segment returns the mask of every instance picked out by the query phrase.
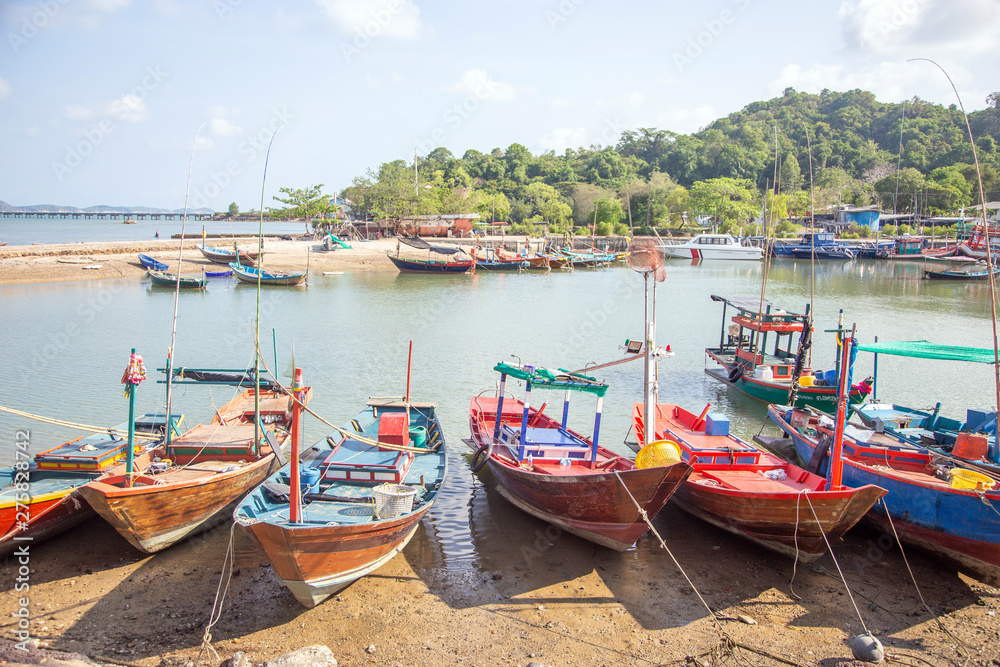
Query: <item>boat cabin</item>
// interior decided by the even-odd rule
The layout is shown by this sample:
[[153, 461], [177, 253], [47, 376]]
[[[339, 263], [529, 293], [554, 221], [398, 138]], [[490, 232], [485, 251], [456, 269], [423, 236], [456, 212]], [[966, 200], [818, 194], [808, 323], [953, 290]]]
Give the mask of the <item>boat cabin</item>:
[[[742, 299], [712, 295], [711, 299], [724, 303], [722, 327], [718, 349], [708, 349], [709, 354], [741, 360], [742, 364], [751, 370], [759, 366], [768, 366], [773, 377], [790, 377], [799, 336], [809, 321], [809, 306], [804, 314], [791, 313], [777, 308], [767, 300], [763, 300], [763, 311], [760, 299]], [[726, 319], [729, 306], [737, 310], [728, 324]], [[773, 346], [769, 353], [767, 347], [769, 334], [773, 336]]]

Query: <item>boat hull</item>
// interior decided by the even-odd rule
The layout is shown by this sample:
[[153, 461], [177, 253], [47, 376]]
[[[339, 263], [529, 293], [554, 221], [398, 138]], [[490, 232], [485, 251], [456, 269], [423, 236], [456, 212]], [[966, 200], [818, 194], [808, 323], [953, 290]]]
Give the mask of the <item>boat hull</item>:
[[[882, 507], [876, 506], [866, 514], [866, 519], [890, 535], [898, 533], [900, 540], [930, 553], [954, 567], [992, 586], [1000, 586], [1000, 516], [995, 508], [1000, 507], [1000, 491], [975, 492], [952, 488], [929, 472], [930, 453], [920, 447], [884, 449], [902, 462], [909, 461], [909, 469], [897, 470], [882, 464], [883, 456], [859, 460], [846, 455], [843, 460], [843, 483], [848, 486], [878, 485], [887, 491]], [[810, 461], [817, 446], [817, 441], [804, 435], [785, 420], [780, 405], [768, 408], [770, 418], [784, 432], [790, 436], [800, 459]], [[819, 472], [827, 471], [830, 463], [826, 459]]]
[[301, 525], [290, 526], [237, 518], [237, 522], [267, 556], [276, 575], [302, 605], [312, 608], [358, 579], [378, 569], [405, 548], [431, 504], [427, 504], [417, 512], [402, 517], [398, 520], [355, 525], [306, 527]]
[[462, 260], [446, 262], [442, 262], [430, 260], [420, 260], [408, 259], [387, 255], [388, 257], [400, 272], [407, 273], [433, 273], [460, 274], [468, 272], [472, 268], [473, 262], [470, 260]]
[[[735, 382], [730, 382], [728, 376], [729, 368], [725, 367], [717, 369], [713, 368], [706, 369], [706, 373], [721, 381], [725, 382], [748, 396], [768, 404], [787, 404], [789, 395], [790, 383], [769, 382], [762, 379], [742, 376]], [[810, 406], [826, 412], [833, 412], [836, 407], [836, 387], [831, 386], [823, 387], [814, 385], [800, 387], [795, 402], [796, 407], [803, 407]], [[850, 403], [854, 404], [862, 402], [867, 394], [863, 393], [857, 389], [852, 389], [850, 395]]]
[[91, 478], [86, 478], [65, 489], [40, 496], [32, 496], [30, 500], [19, 505], [14, 502], [0, 504], [0, 557], [13, 553], [17, 547], [25, 543], [40, 541], [69, 529], [94, 515], [92, 508], [76, 493], [76, 486], [86, 483]]
[[[101, 517], [110, 524], [137, 549], [147, 553], [160, 551], [204, 529], [211, 527], [213, 521], [271, 474], [277, 465], [274, 454], [268, 454], [262, 458], [227, 472], [209, 470], [203, 474], [182, 475], [175, 471], [176, 480], [170, 480], [171, 472], [157, 478], [140, 476], [136, 478], [140, 485], [126, 486], [122, 476], [92, 482], [80, 488], [80, 493]], [[190, 470], [196, 471], [197, 463]]]

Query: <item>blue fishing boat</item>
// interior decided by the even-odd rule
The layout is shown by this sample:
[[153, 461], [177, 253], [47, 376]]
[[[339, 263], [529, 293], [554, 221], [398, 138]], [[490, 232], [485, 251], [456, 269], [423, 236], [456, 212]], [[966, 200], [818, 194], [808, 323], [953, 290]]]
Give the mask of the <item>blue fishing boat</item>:
[[988, 280], [992, 274], [993, 277], [1000, 276], [1000, 268], [995, 267], [991, 270], [982, 264], [977, 264], [956, 269], [946, 269], [938, 271], [930, 270], [924, 270], [924, 278], [928, 279], [943, 280]]
[[878, 355], [885, 354], [915, 358], [960, 361], [967, 363], [993, 364], [997, 358], [993, 349], [934, 344], [926, 341], [900, 341], [895, 342], [879, 342], [859, 346], [859, 351], [872, 352], [875, 356], [875, 372], [873, 376], [873, 397], [870, 403], [854, 406], [854, 412], [866, 426], [903, 442], [922, 447], [966, 461], [995, 472], [1000, 472], [1000, 450], [997, 446], [997, 410], [967, 409], [965, 422], [941, 415], [941, 402], [928, 410], [915, 409], [892, 403], [877, 401], [878, 377]]
[[290, 462], [238, 504], [232, 517], [263, 551], [277, 576], [303, 606], [312, 607], [362, 577], [378, 569], [404, 549], [441, 490], [447, 471], [445, 442], [434, 404], [395, 399], [372, 400], [353, 421], [297, 455], [297, 435], [293, 435], [293, 452]]
[[167, 271], [169, 267], [168, 264], [159, 261], [145, 254], [138, 254], [138, 258], [141, 265], [148, 270], [161, 271]]
[[209, 278], [216, 277], [228, 277], [233, 275], [233, 270], [229, 269], [220, 271], [213, 271], [206, 269], [204, 271], [205, 276]]
[[857, 253], [846, 244], [837, 241], [833, 233], [808, 233], [802, 234], [797, 243], [777, 243], [772, 246], [772, 254], [777, 257], [784, 257], [826, 259], [853, 259]]
[[236, 277], [242, 282], [254, 284], [284, 286], [294, 286], [301, 285], [307, 278], [307, 272], [270, 272], [252, 267], [244, 266], [237, 262], [233, 262], [229, 265]]

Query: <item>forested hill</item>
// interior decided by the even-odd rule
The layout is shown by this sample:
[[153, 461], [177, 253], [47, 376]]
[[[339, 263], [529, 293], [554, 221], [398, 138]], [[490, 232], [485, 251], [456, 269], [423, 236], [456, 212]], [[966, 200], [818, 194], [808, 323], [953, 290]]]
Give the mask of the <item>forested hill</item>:
[[[753, 103], [689, 136], [662, 129], [644, 128], [623, 132], [615, 146], [568, 149], [561, 156], [550, 152], [535, 156], [519, 143], [485, 153], [470, 148], [459, 158], [443, 147], [417, 160], [419, 187], [414, 188], [414, 165], [399, 159], [356, 179], [343, 194], [354, 202], [356, 212], [375, 218], [397, 218], [403, 215], [479, 211], [485, 218], [531, 224], [544, 221], [558, 227], [604, 222], [605, 227], [628, 223], [675, 224], [697, 213], [723, 220], [744, 221], [760, 210], [765, 189], [776, 181], [780, 193], [775, 210], [798, 215], [809, 209], [811, 194], [818, 212], [837, 204], [879, 204], [883, 209], [941, 214], [955, 213], [980, 201], [977, 180], [963, 115], [957, 107], [934, 104], [918, 99], [883, 104], [867, 91], [803, 93], [788, 88], [781, 97]], [[1000, 199], [1000, 95], [993, 92], [986, 101], [989, 107], [970, 114], [987, 201]], [[810, 167], [814, 186], [810, 194]]]

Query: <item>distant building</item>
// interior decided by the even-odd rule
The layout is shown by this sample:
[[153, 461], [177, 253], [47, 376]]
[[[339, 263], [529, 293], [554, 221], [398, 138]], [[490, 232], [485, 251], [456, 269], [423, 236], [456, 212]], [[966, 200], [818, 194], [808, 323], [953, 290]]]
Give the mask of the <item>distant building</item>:
[[880, 212], [877, 206], [872, 205], [865, 207], [846, 207], [838, 210], [836, 216], [836, 221], [842, 223], [845, 227], [854, 224], [858, 226], [866, 226], [874, 230], [878, 230], [880, 225]]
[[482, 217], [477, 213], [464, 213], [462, 214], [444, 214], [401, 217], [398, 222], [397, 228], [401, 234], [414, 234], [420, 236], [445, 237], [460, 237], [471, 236], [474, 225], [473, 221]]

